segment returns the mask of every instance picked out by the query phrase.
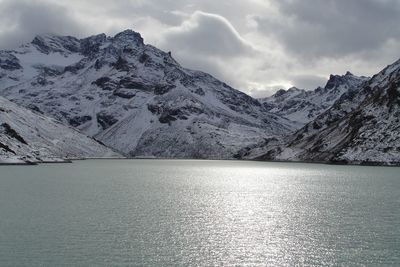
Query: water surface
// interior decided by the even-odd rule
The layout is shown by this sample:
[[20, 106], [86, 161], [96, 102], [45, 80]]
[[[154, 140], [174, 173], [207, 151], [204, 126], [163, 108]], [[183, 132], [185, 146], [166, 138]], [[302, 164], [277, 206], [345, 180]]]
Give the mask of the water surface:
[[0, 266], [58, 266], [62, 265], [97, 266], [188, 266], [193, 265], [214, 266], [317, 265], [400, 265], [400, 168], [341, 166], [277, 163], [218, 161], [139, 160], [88, 160], [65, 164], [45, 164], [37, 166], [0, 166]]

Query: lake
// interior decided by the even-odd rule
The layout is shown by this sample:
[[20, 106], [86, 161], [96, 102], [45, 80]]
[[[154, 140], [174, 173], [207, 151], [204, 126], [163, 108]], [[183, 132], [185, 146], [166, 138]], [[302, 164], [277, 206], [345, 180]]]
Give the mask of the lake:
[[304, 164], [226, 161], [166, 160], [88, 160], [65, 164], [44, 164], [36, 166], [0, 166], [0, 266], [53, 266], [68, 265], [91, 266], [241, 266], [345, 265], [400, 266], [400, 168], [343, 166]]

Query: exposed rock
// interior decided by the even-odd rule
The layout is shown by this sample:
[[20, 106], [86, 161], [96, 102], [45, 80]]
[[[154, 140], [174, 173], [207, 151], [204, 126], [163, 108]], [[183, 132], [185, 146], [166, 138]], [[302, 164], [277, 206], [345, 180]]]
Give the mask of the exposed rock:
[[103, 129], [107, 129], [108, 128], [117, 122], [119, 121], [110, 114], [107, 114], [107, 112], [103, 111], [96, 115], [97, 117], [97, 121], [101, 126]]
[[126, 89], [120, 88], [122, 89], [116, 89], [113, 93], [113, 95], [123, 98], [128, 99], [130, 99], [136, 96], [137, 92], [134, 90], [130, 89]]
[[84, 116], [76, 116], [72, 118], [69, 120], [69, 124], [74, 127], [77, 127], [87, 122], [92, 120], [92, 117], [88, 115]]
[[3, 122], [0, 126], [0, 163], [6, 162], [9, 163], [16, 162], [20, 163], [50, 161], [62, 161], [66, 159], [89, 157], [119, 157], [120, 155], [107, 148], [103, 145], [71, 128], [66, 126], [55, 120], [20, 107], [1, 97], [0, 98], [0, 106], [8, 112], [0, 114], [0, 122]]
[[136, 80], [133, 79], [129, 77], [125, 77], [119, 81], [119, 87], [122, 88], [134, 89], [146, 91], [152, 91], [152, 86], [144, 83], [140, 81]]
[[16, 139], [17, 140], [22, 143], [27, 145], [27, 142], [8, 124], [6, 123], [4, 123], [1, 125], [4, 129], [4, 133], [12, 138]]
[[123, 58], [124, 57], [119, 56], [117, 61], [114, 65], [114, 66], [117, 70], [124, 71], [129, 71], [130, 68], [129, 65], [128, 61]]
[[16, 58], [13, 54], [3, 51], [1, 51], [0, 54], [0, 68], [6, 70], [12, 71], [20, 69], [22, 69], [22, 67], [17, 57]]
[[98, 35], [92, 36], [87, 38], [81, 39], [80, 42], [81, 53], [86, 56], [91, 57], [97, 54], [100, 50], [100, 46], [104, 44], [105, 43], [107, 38], [105, 34], [100, 34]]
[[[343, 94], [329, 109], [299, 130], [286, 141], [275, 147], [266, 148], [267, 153], [258, 156], [275, 160], [308, 161], [354, 164], [371, 165], [398, 165], [400, 161], [400, 151], [394, 148], [400, 143], [400, 114], [397, 89], [400, 81], [400, 60], [380, 72], [362, 85], [355, 94], [353, 89]], [[352, 76], [348, 72], [345, 76]], [[332, 90], [332, 85], [328, 88]]]
[[299, 129], [316, 118], [331, 107], [338, 100], [345, 94], [355, 94], [368, 79], [367, 77], [357, 77], [348, 72], [344, 76], [336, 75], [331, 75], [329, 80], [324, 88], [320, 87], [312, 91], [308, 91], [294, 87], [287, 90], [278, 90], [274, 95], [260, 100], [267, 111], [286, 117], [288, 120], [292, 120], [294, 125]]
[[173, 85], [174, 84], [159, 84], [155, 86], [154, 90], [154, 94], [157, 95], [162, 95], [168, 92], [177, 86]]
[[13, 81], [11, 71], [2, 72], [0, 87], [1, 94], [24, 106], [33, 106], [45, 114], [78, 128], [107, 145], [132, 156], [219, 158], [232, 158], [241, 149], [258, 143], [265, 138], [275, 137], [281, 139], [293, 130], [292, 124], [289, 120], [268, 112], [260, 102], [205, 73], [184, 68], [169, 54], [143, 42], [143, 38], [138, 33], [128, 30], [111, 37], [102, 34], [82, 39], [47, 36], [10, 53], [18, 59], [37, 52], [38, 48], [46, 59], [45, 64], [26, 64], [19, 70], [20, 75]]

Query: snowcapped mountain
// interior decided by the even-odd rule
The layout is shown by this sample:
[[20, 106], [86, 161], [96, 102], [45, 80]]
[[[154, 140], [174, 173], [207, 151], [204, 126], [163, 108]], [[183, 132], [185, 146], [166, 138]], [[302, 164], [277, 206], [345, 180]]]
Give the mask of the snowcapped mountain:
[[292, 121], [300, 128], [304, 126], [307, 123], [313, 120], [319, 115], [328, 109], [346, 92], [358, 90], [362, 84], [370, 78], [355, 76], [349, 72], [344, 75], [331, 75], [327, 83], [324, 88], [319, 87], [314, 90], [308, 91], [294, 87], [287, 90], [281, 89], [271, 96], [266, 98], [260, 99], [260, 101], [269, 112], [283, 116]]
[[14, 102], [57, 119], [74, 127], [128, 156], [191, 158], [231, 158], [243, 147], [258, 144], [269, 138], [281, 139], [292, 132], [295, 128], [290, 120], [270, 112], [260, 102], [205, 73], [182, 68], [171, 55], [143, 42], [141, 35], [129, 29], [111, 37], [102, 34], [82, 39], [66, 36], [45, 35], [36, 37], [32, 42], [14, 50], [0, 52], [0, 94]]
[[276, 143], [270, 146], [260, 147], [253, 150], [251, 156], [261, 159], [300, 161], [352, 163], [359, 164], [399, 164], [400, 158], [400, 60], [386, 68], [366, 82], [358, 91], [351, 90], [342, 95], [333, 105], [330, 109], [320, 115], [314, 120], [295, 133], [284, 145]]
[[86, 136], [71, 128], [66, 126], [55, 120], [19, 106], [1, 97], [0, 98], [0, 163], [56, 161], [62, 161], [65, 159], [88, 157], [120, 157], [120, 155], [102, 145], [91, 138]]
[[[2, 159], [25, 155], [30, 159], [100, 156], [114, 153], [89, 138], [59, 123], [60, 121], [131, 157], [202, 158], [214, 159], [245, 158], [304, 161], [393, 164], [400, 162], [399, 103], [399, 61], [371, 78], [354, 76], [349, 72], [342, 76], [332, 75], [324, 88], [320, 88], [310, 91], [294, 88], [279, 91], [271, 97], [257, 100], [202, 72], [187, 69], [179, 65], [171, 55], [145, 43], [139, 33], [127, 29], [111, 38], [103, 34], [81, 39], [68, 36], [45, 35], [36, 37], [33, 41], [14, 50], [0, 51], [0, 94], [12, 101], [34, 111], [28, 111], [2, 99], [0, 103], [2, 124], [0, 130]], [[42, 122], [41, 127], [31, 128], [32, 122]], [[63, 133], [68, 133], [66, 139], [57, 138]]]

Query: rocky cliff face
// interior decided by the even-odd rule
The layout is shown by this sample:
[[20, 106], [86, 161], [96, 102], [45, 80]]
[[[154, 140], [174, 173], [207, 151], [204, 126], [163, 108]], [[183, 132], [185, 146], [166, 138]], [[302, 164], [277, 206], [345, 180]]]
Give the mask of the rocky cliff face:
[[260, 159], [300, 161], [330, 162], [364, 164], [399, 164], [400, 158], [400, 60], [380, 72], [369, 80], [358, 90], [345, 93], [334, 103], [332, 107], [291, 136], [284, 144], [275, 144], [271, 146], [265, 146], [264, 150], [259, 148], [255, 149], [253, 156]]
[[62, 161], [66, 159], [94, 157], [120, 157], [121, 155], [107, 148], [93, 139], [76, 131], [76, 130], [66, 126], [55, 120], [19, 106], [1, 97], [0, 98], [0, 163], [15, 163], [53, 161]]
[[357, 91], [369, 78], [365, 77], [359, 77], [348, 72], [344, 75], [331, 75], [324, 89], [320, 87], [314, 90], [308, 91], [294, 87], [287, 90], [280, 90], [270, 97], [260, 99], [260, 101], [269, 112], [283, 116], [292, 121], [300, 128], [309, 122], [313, 120], [319, 115], [331, 107], [344, 93]]
[[111, 37], [102, 34], [82, 39], [71, 37], [46, 35], [36, 37], [32, 42], [12, 51], [1, 51], [0, 56], [0, 91], [2, 95], [16, 103], [55, 118], [76, 128], [127, 155], [134, 157], [214, 158], [232, 158], [244, 147], [259, 144], [270, 138], [281, 139], [294, 130], [291, 121], [277, 114], [271, 113], [260, 102], [205, 73], [186, 69], [179, 65], [170, 54], [144, 43], [139, 33], [128, 30]]
[[[50, 116], [78, 130], [131, 157], [201, 158], [214, 159], [249, 158], [280, 160], [361, 163], [373, 164], [377, 162], [388, 164], [399, 162], [399, 61], [388, 67], [372, 78], [358, 77], [348, 73], [342, 76], [332, 75], [324, 88], [307, 91], [296, 88], [280, 91], [268, 98], [257, 100], [202, 72], [187, 69], [179, 65], [171, 55], [145, 43], [139, 33], [127, 30], [112, 37], [101, 34], [82, 39], [73, 37], [48, 35], [38, 36], [30, 43], [9, 51], [0, 51], [0, 94], [12, 101], [33, 110], [36, 115]], [[11, 138], [19, 146], [25, 146], [23, 134], [18, 134], [18, 127], [8, 122], [1, 127], [4, 138]], [[3, 140], [2, 152], [9, 155], [14, 148]], [[38, 155], [29, 150], [21, 150], [31, 157]], [[27, 119], [24, 125], [30, 125]]]

